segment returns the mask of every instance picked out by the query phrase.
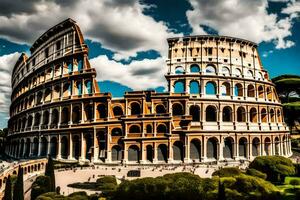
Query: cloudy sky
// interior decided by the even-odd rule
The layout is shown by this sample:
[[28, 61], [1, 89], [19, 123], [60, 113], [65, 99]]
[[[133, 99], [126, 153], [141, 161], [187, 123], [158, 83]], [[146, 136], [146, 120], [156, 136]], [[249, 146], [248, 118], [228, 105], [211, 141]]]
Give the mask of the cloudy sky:
[[161, 0], [74, 0], [0, 0], [0, 127], [6, 127], [10, 98], [10, 73], [21, 52], [29, 53], [30, 46], [40, 35], [51, 27], [67, 18], [71, 18], [77, 21], [83, 32], [86, 42], [90, 49], [89, 56], [92, 66], [96, 68], [98, 73], [97, 78], [102, 92], [112, 92], [114, 96], [121, 96], [125, 91], [147, 89], [154, 89], [158, 91], [163, 91], [166, 84], [163, 75], [166, 71], [165, 61], [167, 50], [166, 38], [170, 37], [197, 34], [214, 34], [235, 36], [250, 40], [259, 44], [259, 49], [264, 66], [269, 72], [272, 77], [282, 74], [300, 74], [300, 65], [298, 60], [300, 56], [300, 0]]

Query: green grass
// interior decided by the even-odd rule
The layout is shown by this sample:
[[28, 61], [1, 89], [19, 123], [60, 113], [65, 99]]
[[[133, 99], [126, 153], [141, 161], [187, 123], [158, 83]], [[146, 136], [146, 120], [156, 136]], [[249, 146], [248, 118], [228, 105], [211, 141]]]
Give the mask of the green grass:
[[283, 185], [277, 185], [277, 187], [283, 195], [284, 195], [283, 200], [294, 200], [295, 196], [295, 192], [294, 190], [295, 188], [300, 189], [300, 185], [294, 187], [294, 186], [289, 184], [291, 180], [296, 179], [298, 179], [300, 182], [300, 177], [286, 177]]

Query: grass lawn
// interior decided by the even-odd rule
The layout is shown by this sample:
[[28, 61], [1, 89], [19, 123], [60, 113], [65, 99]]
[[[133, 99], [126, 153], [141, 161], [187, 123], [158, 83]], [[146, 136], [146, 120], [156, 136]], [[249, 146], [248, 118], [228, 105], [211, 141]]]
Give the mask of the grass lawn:
[[294, 187], [294, 186], [289, 184], [291, 180], [296, 179], [300, 181], [300, 177], [286, 177], [284, 183], [284, 185], [277, 185], [277, 187], [284, 195], [284, 200], [294, 200], [295, 196], [294, 198], [295, 193], [294, 188], [300, 189], [300, 185]]

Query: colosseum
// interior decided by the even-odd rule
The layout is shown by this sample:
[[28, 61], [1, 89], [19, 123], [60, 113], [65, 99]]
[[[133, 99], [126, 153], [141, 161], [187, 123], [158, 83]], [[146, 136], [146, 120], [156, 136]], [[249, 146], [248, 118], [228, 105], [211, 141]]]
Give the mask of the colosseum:
[[169, 70], [165, 75], [168, 85], [166, 92], [160, 93], [153, 91], [140, 91], [126, 92], [123, 98], [113, 98], [111, 93], [101, 93], [96, 78], [96, 71], [88, 62], [88, 48], [78, 25], [71, 19], [67, 19], [50, 29], [37, 39], [30, 49], [31, 53], [30, 58], [23, 53], [15, 64], [12, 74], [12, 89], [9, 126], [9, 135], [7, 139], [6, 153], [16, 159], [30, 159], [44, 157], [48, 154], [58, 160], [100, 164], [104, 163], [113, 164], [161, 164], [234, 162], [249, 161], [260, 155], [274, 155], [291, 156], [289, 129], [284, 122], [282, 107], [275, 90], [274, 84], [270, 81], [267, 71], [263, 69], [257, 49], [257, 44], [247, 40], [231, 37], [206, 35], [171, 38], [167, 40], [169, 48], [165, 67]]

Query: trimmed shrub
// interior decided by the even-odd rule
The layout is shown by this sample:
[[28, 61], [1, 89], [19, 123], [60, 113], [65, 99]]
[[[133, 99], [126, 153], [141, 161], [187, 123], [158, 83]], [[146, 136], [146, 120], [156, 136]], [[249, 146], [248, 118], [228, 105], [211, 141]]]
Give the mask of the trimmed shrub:
[[50, 192], [50, 178], [47, 176], [38, 176], [32, 185], [31, 194], [31, 200], [35, 200], [38, 196], [43, 194], [46, 193]]
[[262, 172], [255, 169], [250, 169], [252, 168], [248, 169], [247, 168], [246, 174], [253, 176], [255, 176], [263, 179], [266, 180], [267, 176], [266, 174]]
[[242, 173], [241, 170], [236, 167], [225, 167], [227, 168], [222, 168], [216, 171], [211, 175], [213, 176], [226, 177], [230, 177], [240, 175]]

